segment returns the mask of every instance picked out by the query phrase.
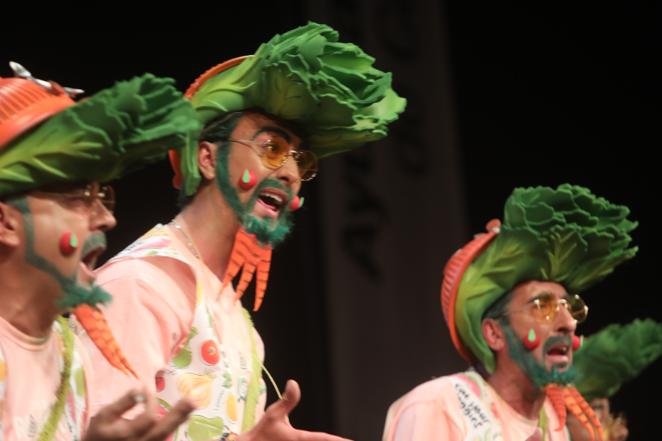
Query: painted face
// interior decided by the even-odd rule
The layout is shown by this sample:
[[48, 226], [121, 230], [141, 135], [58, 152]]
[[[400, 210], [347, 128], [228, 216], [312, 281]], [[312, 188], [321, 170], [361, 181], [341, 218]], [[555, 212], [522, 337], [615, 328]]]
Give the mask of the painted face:
[[[116, 222], [113, 215], [100, 199], [98, 184], [71, 186], [32, 192], [12, 203], [23, 213], [26, 249], [25, 250], [26, 261], [40, 270], [51, 283], [55, 281], [63, 297], [61, 301], [68, 306], [74, 306], [68, 296], [83, 298], [90, 295], [97, 295], [98, 288], [93, 285], [94, 277], [92, 271], [100, 254], [105, 250], [105, 231], [115, 226]], [[63, 252], [61, 241], [64, 234], [75, 237], [73, 251]]]
[[[506, 321], [502, 320], [503, 327], [507, 338], [509, 355], [527, 374], [533, 383], [540, 387], [550, 383], [567, 384], [574, 376], [574, 370], [571, 369], [573, 353], [572, 346], [572, 338], [575, 332], [577, 322], [572, 316], [565, 305], [569, 297], [563, 286], [553, 282], [529, 281], [519, 285], [514, 289], [511, 299], [505, 311]], [[554, 314], [541, 314], [540, 299], [550, 300], [550, 294], [553, 303], [559, 308], [552, 308]], [[523, 344], [530, 334], [539, 339], [540, 344], [530, 352]]]
[[[282, 162], [274, 163], [269, 156], [269, 150], [274, 143], [280, 146], [286, 145], [295, 152], [300, 146], [301, 140], [297, 135], [274, 119], [259, 113], [248, 112], [240, 117], [227, 143], [228, 148], [219, 149], [217, 160], [217, 183], [226, 200], [234, 210], [241, 223], [248, 232], [256, 234], [259, 240], [274, 245], [282, 241], [291, 228], [291, 211], [288, 206], [301, 189], [301, 179], [297, 163], [293, 156], [289, 156]], [[238, 184], [246, 171], [253, 173], [255, 180], [255, 186], [245, 189]]]

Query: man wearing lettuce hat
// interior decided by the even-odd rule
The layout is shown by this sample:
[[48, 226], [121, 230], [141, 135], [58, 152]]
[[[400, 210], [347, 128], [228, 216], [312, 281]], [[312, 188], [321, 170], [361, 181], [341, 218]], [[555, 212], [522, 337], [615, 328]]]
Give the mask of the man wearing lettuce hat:
[[[662, 354], [662, 325], [650, 319], [636, 320], [626, 325], [612, 324], [584, 339], [581, 347], [574, 356], [573, 364], [577, 372], [574, 385], [595, 411], [602, 425], [605, 441], [624, 441], [629, 436], [625, 418], [620, 416], [614, 417], [610, 411], [609, 398], [619, 391], [623, 383], [634, 379], [648, 366], [656, 361]], [[575, 418], [568, 418], [568, 425], [573, 441], [581, 441], [590, 439]]]
[[[199, 124], [191, 107], [174, 88], [171, 80], [158, 78], [148, 74], [115, 85], [78, 104], [71, 97], [77, 90], [64, 88], [54, 82], [36, 79], [20, 65], [11, 63], [17, 77], [0, 79], [0, 297], [0, 438], [8, 440], [139, 439], [152, 440], [163, 439], [181, 423], [192, 409], [191, 403], [182, 400], [164, 419], [158, 420], [152, 397], [134, 389], [102, 410], [90, 421], [93, 374], [87, 354], [61, 314], [72, 311], [104, 355], [104, 362], [125, 376], [135, 372], [120, 350], [96, 305], [110, 299], [109, 294], [94, 283], [93, 266], [105, 247], [104, 232], [116, 225], [112, 212], [115, 200], [111, 186], [99, 184], [164, 157], [167, 145], [181, 148], [197, 139]], [[134, 421], [121, 419], [123, 412], [146, 400], [147, 407]]]
[[[260, 307], [266, 290], [272, 247], [281, 242], [291, 228], [291, 214], [305, 202], [298, 195], [302, 182], [312, 179], [317, 172], [317, 158], [353, 149], [386, 136], [388, 126], [403, 110], [406, 102], [391, 89], [391, 75], [373, 67], [374, 59], [352, 44], [339, 42], [337, 32], [327, 26], [311, 23], [274, 37], [258, 48], [255, 54], [226, 61], [203, 74], [189, 88], [186, 94], [204, 125], [199, 145], [170, 153], [175, 173], [174, 185], [179, 188], [183, 209], [168, 225], [158, 225], [100, 269], [99, 282], [117, 297], [107, 311], [109, 321], [125, 330], [117, 335], [140, 377], [152, 379], [162, 405], [166, 409], [181, 396], [190, 396], [198, 407], [186, 427], [175, 435], [176, 440], [233, 439], [339, 439], [325, 434], [315, 434], [296, 430], [287, 423], [287, 414], [295, 407], [301, 394], [295, 382], [288, 382], [283, 398], [264, 412], [267, 391], [261, 376], [264, 346], [240, 300], [254, 276], [256, 282], [255, 311]], [[98, 369], [104, 370], [106, 402], [122, 392], [124, 379], [106, 368], [99, 356]], [[235, 290], [232, 282], [239, 275]]]
[[442, 289], [442, 308], [454, 346], [473, 369], [459, 374], [439, 378], [420, 385], [393, 404], [388, 412], [384, 440], [463, 440], [468, 439], [540, 440], [568, 440], [565, 422], [568, 411], [576, 416], [591, 439], [602, 439], [600, 425], [591, 409], [573, 386], [573, 353], [582, 343], [575, 333], [577, 324], [586, 318], [588, 309], [579, 294], [606, 276], [619, 264], [633, 257], [638, 249], [630, 246], [630, 233], [637, 224], [627, 219], [629, 210], [594, 195], [586, 188], [564, 184], [555, 189], [547, 187], [521, 188], [515, 190], [505, 204], [503, 225], [497, 219], [488, 223], [486, 233], [477, 236], [450, 259], [445, 268]]

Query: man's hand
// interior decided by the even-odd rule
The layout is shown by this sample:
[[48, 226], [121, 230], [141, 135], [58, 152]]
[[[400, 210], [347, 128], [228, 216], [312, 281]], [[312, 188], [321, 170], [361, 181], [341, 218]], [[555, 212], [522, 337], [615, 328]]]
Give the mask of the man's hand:
[[[163, 418], [159, 415], [155, 398], [144, 391], [132, 390], [116, 401], [101, 409], [92, 419], [89, 427], [84, 437], [84, 441], [107, 441], [124, 440], [157, 441], [164, 440], [182, 423], [187, 419], [189, 414], [194, 410], [194, 406], [186, 399], [180, 400]], [[122, 418], [124, 413], [141, 403], [145, 406], [144, 411], [131, 420]]]
[[300, 400], [301, 396], [300, 388], [296, 382], [292, 380], [288, 380], [282, 399], [271, 405], [253, 429], [239, 437], [239, 441], [340, 441], [350, 441], [344, 438], [320, 432], [310, 432], [296, 429], [291, 426], [288, 419], [288, 414], [296, 407]]

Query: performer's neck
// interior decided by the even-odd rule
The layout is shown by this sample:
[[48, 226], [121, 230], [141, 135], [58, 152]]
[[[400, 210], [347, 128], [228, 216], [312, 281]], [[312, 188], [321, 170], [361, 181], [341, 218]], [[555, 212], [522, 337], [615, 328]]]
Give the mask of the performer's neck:
[[176, 219], [190, 238], [202, 261], [218, 278], [222, 279], [225, 273], [236, 233], [240, 227], [233, 210], [227, 204], [218, 191], [209, 186], [200, 190], [193, 199], [179, 214]]
[[40, 274], [32, 274], [31, 270], [26, 271], [3, 271], [0, 275], [0, 316], [18, 330], [26, 335], [37, 338], [47, 338], [50, 334], [53, 322], [62, 312], [56, 306], [56, 302], [60, 295], [60, 288], [55, 281], [39, 285], [45, 278]]
[[538, 419], [540, 411], [544, 403], [545, 399], [544, 391], [534, 385], [525, 373], [517, 366], [513, 366], [506, 369], [501, 369], [497, 368], [493, 374], [488, 378], [488, 382], [502, 399], [507, 403], [518, 413], [526, 418], [531, 420]]

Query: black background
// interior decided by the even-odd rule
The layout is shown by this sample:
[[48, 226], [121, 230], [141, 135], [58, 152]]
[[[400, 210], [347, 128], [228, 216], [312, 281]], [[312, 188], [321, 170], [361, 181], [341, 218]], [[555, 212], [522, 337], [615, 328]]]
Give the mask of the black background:
[[[580, 332], [589, 334], [612, 322], [626, 323], [639, 316], [662, 320], [657, 263], [660, 223], [656, 212], [658, 197], [659, 102], [660, 10], [652, 2], [554, 3], [510, 4], [496, 1], [483, 4], [456, 0], [444, 3], [438, 25], [446, 27], [459, 153], [469, 231], [480, 232], [487, 220], [500, 214], [504, 201], [514, 186], [557, 185], [566, 181], [585, 186], [612, 201], [628, 205], [640, 225], [633, 236], [640, 249], [637, 257], [587, 293], [592, 315]], [[146, 71], [175, 78], [181, 90], [207, 68], [230, 57], [251, 53], [274, 34], [305, 23], [309, 16], [306, 1], [281, 1], [243, 5], [220, 3], [207, 6], [192, 3], [126, 8], [101, 3], [93, 9], [62, 5], [20, 7], [15, 14], [3, 9], [0, 50], [0, 74], [9, 75], [8, 60], [18, 61], [38, 77], [94, 92], [117, 81]], [[326, 296], [320, 274], [297, 274], [297, 250], [320, 231], [314, 195], [318, 187], [313, 181], [304, 191], [307, 205], [289, 242], [279, 249], [274, 262], [270, 296], [280, 302], [267, 302], [255, 320], [267, 347], [268, 365], [281, 385], [288, 376], [300, 379], [304, 392], [304, 401], [291, 417], [295, 426], [333, 432], [333, 392], [330, 388], [323, 301], [314, 295]], [[119, 228], [109, 234], [109, 257], [155, 223], [168, 221], [176, 212], [176, 193], [167, 184], [172, 176], [165, 162], [117, 183]], [[612, 407], [627, 414], [632, 440], [656, 439], [660, 365], [659, 361], [615, 396]], [[340, 17], [346, 2], [329, 2]], [[316, 289], [283, 290], [293, 283]], [[398, 74], [398, 65], [382, 66], [377, 66]], [[367, 313], [366, 326], [379, 326]], [[323, 263], [324, 249], [317, 249], [316, 256]], [[324, 163], [318, 179], [324, 180]]]

